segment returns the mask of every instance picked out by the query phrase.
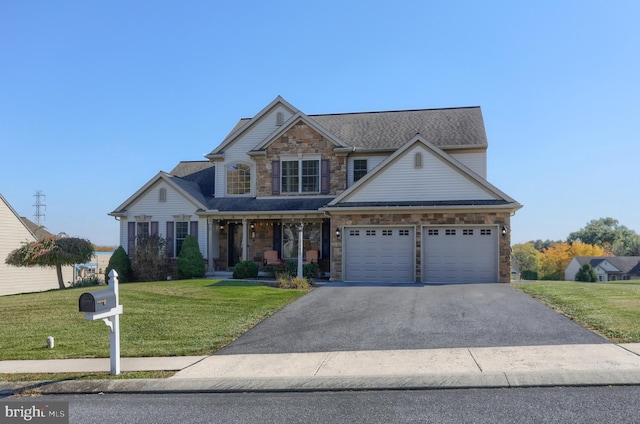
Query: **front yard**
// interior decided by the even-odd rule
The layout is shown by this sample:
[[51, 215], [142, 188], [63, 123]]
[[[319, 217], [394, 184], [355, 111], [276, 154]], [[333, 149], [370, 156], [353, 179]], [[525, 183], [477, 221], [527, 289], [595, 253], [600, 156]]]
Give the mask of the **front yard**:
[[527, 293], [568, 317], [586, 327], [591, 329], [616, 343], [640, 343], [640, 280], [601, 283], [590, 283], [550, 281], [522, 284], [516, 284], [515, 287]]
[[[121, 357], [202, 355], [214, 352], [306, 292], [302, 290], [286, 290], [270, 287], [258, 282], [203, 280], [184, 280], [178, 281], [120, 284], [120, 301], [125, 311], [121, 317]], [[0, 360], [109, 357], [109, 330], [102, 320], [87, 321], [78, 310], [78, 298], [83, 292], [107, 288], [103, 286], [94, 288], [58, 290], [46, 292], [0, 297]], [[46, 347], [46, 336], [54, 336], [55, 346], [52, 350]]]

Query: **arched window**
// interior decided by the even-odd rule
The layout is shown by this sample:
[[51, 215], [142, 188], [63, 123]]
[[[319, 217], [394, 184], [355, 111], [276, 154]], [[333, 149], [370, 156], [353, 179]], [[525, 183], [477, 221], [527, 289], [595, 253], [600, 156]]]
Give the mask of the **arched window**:
[[166, 188], [160, 188], [159, 193], [159, 202], [166, 202], [167, 198], [167, 193]]
[[284, 123], [284, 116], [283, 112], [277, 112], [276, 117], [276, 125], [279, 126], [283, 125]]
[[227, 167], [227, 195], [243, 195], [250, 194], [251, 190], [251, 168], [249, 165], [238, 163], [239, 164], [234, 164]]

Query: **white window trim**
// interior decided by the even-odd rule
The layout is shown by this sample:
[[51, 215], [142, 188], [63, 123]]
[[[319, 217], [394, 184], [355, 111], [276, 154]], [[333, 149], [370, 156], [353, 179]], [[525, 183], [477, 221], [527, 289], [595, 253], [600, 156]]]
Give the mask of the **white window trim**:
[[[255, 168], [252, 163], [245, 162], [241, 161], [233, 161], [235, 162], [225, 163], [223, 167], [224, 182], [224, 186], [225, 196], [230, 197], [251, 197], [254, 191], [255, 175]], [[244, 194], [230, 194], [228, 191], [228, 182], [227, 178], [228, 174], [228, 168], [235, 165], [244, 165], [249, 167], [250, 177], [250, 188], [248, 193]]]
[[[318, 194], [321, 192], [322, 176], [322, 164], [320, 155], [312, 155], [306, 156], [302, 155], [294, 156], [283, 156], [280, 157], [280, 193], [285, 195], [298, 194]], [[316, 161], [318, 164], [318, 191], [302, 191], [302, 161]], [[284, 169], [283, 162], [291, 162], [296, 160], [298, 163], [298, 191], [293, 192], [291, 191], [284, 191], [282, 182], [283, 180]]]

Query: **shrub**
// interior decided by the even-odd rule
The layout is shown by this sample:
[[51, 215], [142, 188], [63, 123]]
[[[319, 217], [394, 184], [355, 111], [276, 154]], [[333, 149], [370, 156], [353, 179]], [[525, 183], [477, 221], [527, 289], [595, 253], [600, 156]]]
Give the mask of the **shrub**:
[[191, 235], [187, 235], [184, 241], [180, 252], [177, 259], [177, 273], [179, 279], [198, 278], [204, 277], [206, 271], [205, 267], [204, 258], [199, 248], [196, 238]]
[[99, 276], [97, 275], [94, 275], [80, 279], [77, 281], [72, 283], [70, 287], [76, 288], [81, 287], [88, 287], [97, 286], [103, 284], [103, 283]]
[[284, 275], [280, 275], [277, 279], [275, 283], [275, 287], [285, 289], [299, 289], [308, 290], [312, 288], [312, 283], [306, 278], [293, 277]]
[[169, 262], [165, 252], [166, 240], [158, 235], [144, 235], [136, 239], [136, 246], [132, 249], [131, 262], [135, 281], [157, 281], [166, 280], [168, 273], [168, 266]]
[[131, 278], [132, 270], [131, 262], [126, 252], [122, 246], [119, 246], [113, 253], [110, 259], [107, 267], [105, 273], [105, 282], [108, 283], [109, 279], [109, 274], [112, 269], [115, 269], [118, 274], [118, 279], [119, 283], [125, 283], [129, 282]]
[[534, 281], [538, 280], [538, 274], [536, 271], [530, 270], [526, 270], [522, 271], [521, 276], [522, 280], [533, 281]]
[[257, 277], [258, 273], [258, 265], [254, 261], [246, 260], [247, 261], [242, 261], [236, 264], [234, 268], [233, 277], [235, 279], [249, 278], [253, 278]]
[[318, 264], [316, 263], [310, 263], [303, 265], [303, 276], [308, 279], [310, 279], [317, 278], [320, 272], [320, 268]]
[[593, 267], [589, 263], [585, 263], [578, 271], [575, 276], [575, 281], [588, 282], [597, 282], [599, 279]]

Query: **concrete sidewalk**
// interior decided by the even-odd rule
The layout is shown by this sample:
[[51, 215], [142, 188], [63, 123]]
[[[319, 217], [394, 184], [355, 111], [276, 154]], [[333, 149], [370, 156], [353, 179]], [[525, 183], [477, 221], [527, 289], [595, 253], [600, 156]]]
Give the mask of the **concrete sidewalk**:
[[[306, 353], [250, 355], [223, 355], [161, 358], [121, 358], [122, 371], [179, 370], [173, 377], [165, 379], [63, 381], [39, 383], [0, 383], [0, 392], [8, 393], [34, 387], [42, 393], [157, 392], [225, 392], [266, 391], [362, 390], [552, 386], [569, 385], [640, 385], [640, 344], [585, 344], [575, 345], [499, 347]], [[0, 373], [71, 372], [109, 371], [109, 358], [35, 361], [0, 361]]]

